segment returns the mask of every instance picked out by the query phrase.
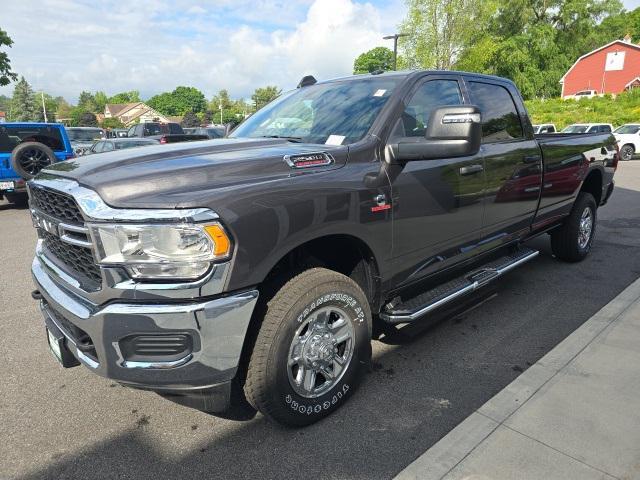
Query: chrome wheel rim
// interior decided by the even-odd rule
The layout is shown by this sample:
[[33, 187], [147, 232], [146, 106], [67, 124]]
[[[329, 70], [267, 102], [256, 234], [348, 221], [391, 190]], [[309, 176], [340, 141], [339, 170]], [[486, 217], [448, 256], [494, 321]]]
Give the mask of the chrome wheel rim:
[[39, 149], [35, 148], [31, 148], [23, 151], [19, 158], [19, 162], [23, 169], [30, 174], [34, 175], [40, 172], [42, 169], [50, 164], [50, 160], [46, 153]]
[[352, 320], [343, 309], [331, 306], [327, 306], [317, 310], [304, 321], [296, 331], [291, 343], [289, 350], [287, 367], [289, 382], [296, 393], [306, 398], [315, 398], [329, 391], [342, 379], [350, 364], [353, 356], [354, 338], [354, 329]]
[[588, 245], [591, 238], [592, 233], [593, 229], [593, 214], [591, 208], [586, 207], [581, 216], [579, 227], [578, 243], [580, 248], [585, 249]]
[[622, 158], [625, 160], [631, 160], [633, 156], [633, 150], [632, 148], [627, 146], [628, 147], [623, 147], [622, 152]]

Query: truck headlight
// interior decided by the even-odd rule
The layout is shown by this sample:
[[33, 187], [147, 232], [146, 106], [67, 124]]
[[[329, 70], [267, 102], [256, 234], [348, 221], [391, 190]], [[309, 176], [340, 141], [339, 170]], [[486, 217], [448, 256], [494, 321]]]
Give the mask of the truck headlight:
[[176, 224], [143, 225], [131, 224], [90, 224], [91, 233], [96, 246], [95, 250], [98, 262], [102, 265], [124, 266], [133, 278], [162, 279], [195, 279], [206, 273], [212, 262], [228, 258], [231, 248], [231, 242], [221, 225], [216, 223], [208, 225]]

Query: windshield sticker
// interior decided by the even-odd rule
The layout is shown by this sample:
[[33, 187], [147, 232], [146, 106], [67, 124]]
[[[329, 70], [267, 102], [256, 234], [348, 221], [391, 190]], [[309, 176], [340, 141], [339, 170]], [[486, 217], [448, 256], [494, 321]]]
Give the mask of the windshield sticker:
[[326, 141], [325, 144], [330, 145], [342, 145], [342, 144], [346, 137], [345, 136], [337, 135], [329, 135], [329, 136]]
[[379, 89], [372, 95], [375, 97], [383, 97], [386, 92], [386, 90], [384, 89]]

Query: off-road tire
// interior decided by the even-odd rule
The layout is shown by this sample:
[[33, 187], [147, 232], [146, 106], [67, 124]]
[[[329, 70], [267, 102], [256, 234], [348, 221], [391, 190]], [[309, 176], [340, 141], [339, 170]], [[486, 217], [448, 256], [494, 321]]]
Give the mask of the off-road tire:
[[[290, 426], [303, 426], [311, 424], [325, 417], [340, 407], [355, 390], [363, 374], [369, 367], [371, 355], [371, 312], [366, 296], [356, 282], [344, 275], [324, 268], [311, 268], [290, 279], [268, 300], [264, 317], [249, 362], [244, 390], [247, 401], [269, 419]], [[347, 313], [354, 332], [353, 355], [341, 378], [326, 392], [315, 398], [308, 398], [296, 392], [290, 383], [288, 372], [289, 349], [298, 328], [318, 310], [326, 307], [336, 307]]]
[[[595, 237], [597, 220], [597, 204], [592, 194], [585, 192], [580, 192], [577, 198], [570, 214], [564, 221], [562, 226], [551, 232], [551, 243], [552, 251], [556, 258], [569, 262], [578, 262], [584, 259], [590, 251]], [[580, 224], [583, 213], [586, 208], [590, 208], [592, 213], [592, 225], [590, 237], [585, 246], [581, 247], [579, 243], [580, 229]]]
[[[46, 145], [38, 142], [26, 142], [19, 145], [12, 151], [11, 158], [11, 164], [14, 170], [25, 180], [29, 180], [39, 173], [42, 169], [55, 162], [56, 158], [53, 150]], [[34, 152], [33, 156], [24, 156], [30, 152]]]

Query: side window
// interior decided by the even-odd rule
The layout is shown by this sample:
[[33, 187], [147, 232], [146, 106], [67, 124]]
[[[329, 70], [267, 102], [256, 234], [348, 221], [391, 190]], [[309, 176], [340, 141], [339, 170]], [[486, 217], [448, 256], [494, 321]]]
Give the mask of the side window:
[[470, 81], [469, 86], [470, 94], [472, 103], [480, 107], [482, 119], [483, 143], [490, 143], [510, 140], [523, 137], [523, 130], [516, 106], [509, 92], [505, 87], [499, 85]]
[[602, 126], [601, 127], [601, 132], [606, 133], [611, 133], [611, 127], [608, 125], [604, 125]]
[[105, 152], [112, 151], [114, 148], [114, 146], [112, 142], [104, 142], [104, 146], [102, 151]]
[[133, 126], [129, 128], [127, 132], [127, 137], [133, 137], [135, 134], [135, 126]]
[[105, 142], [96, 142], [91, 149], [92, 152], [95, 153], [99, 153], [103, 151], [103, 143]]
[[421, 85], [407, 104], [402, 116], [401, 126], [404, 131], [399, 133], [399, 136], [410, 137], [424, 137], [426, 128], [431, 114], [436, 108], [441, 106], [462, 104], [462, 98], [457, 80], [446, 80], [443, 79], [427, 81]]

